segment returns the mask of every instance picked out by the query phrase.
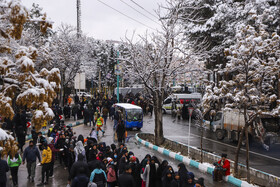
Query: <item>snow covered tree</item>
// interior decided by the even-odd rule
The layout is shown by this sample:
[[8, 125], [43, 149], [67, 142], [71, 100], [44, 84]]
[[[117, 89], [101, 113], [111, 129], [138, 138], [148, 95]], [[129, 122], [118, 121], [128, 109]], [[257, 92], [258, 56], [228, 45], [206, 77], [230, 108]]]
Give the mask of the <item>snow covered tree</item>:
[[[158, 145], [162, 144], [164, 140], [163, 129], [162, 107], [166, 90], [168, 86], [167, 80], [180, 72], [187, 63], [190, 55], [184, 51], [186, 44], [181, 40], [182, 36], [182, 30], [177, 23], [177, 16], [172, 12], [167, 12], [164, 16], [160, 16], [161, 26], [162, 24], [162, 30], [151, 34], [147, 34], [139, 37], [141, 38], [134, 43], [134, 38], [127, 38], [129, 57], [128, 59], [120, 59], [125, 61], [123, 65], [124, 70], [136, 79], [140, 79], [142, 84], [144, 84], [147, 90], [151, 95], [153, 102], [155, 118], [155, 144]], [[168, 1], [167, 5], [169, 8], [172, 4], [172, 1]]]
[[[279, 104], [280, 100], [277, 100], [277, 91], [274, 86], [275, 82], [278, 82], [279, 67], [280, 59], [280, 47], [279, 45], [280, 39], [279, 35], [275, 32], [271, 34], [268, 31], [269, 27], [265, 23], [273, 22], [276, 19], [270, 14], [271, 8], [267, 7], [260, 16], [253, 8], [249, 13], [249, 20], [253, 23], [250, 25], [240, 24], [237, 29], [234, 44], [225, 49], [225, 55], [229, 58], [225, 68], [221, 69], [219, 73], [232, 75], [232, 79], [220, 81], [218, 85], [213, 83], [206, 88], [206, 94], [204, 95], [203, 102], [205, 112], [213, 109], [216, 103], [220, 104], [225, 110], [238, 109], [244, 116], [245, 126], [243, 128], [239, 137], [238, 145], [236, 154], [234, 171], [236, 175], [237, 173], [238, 157], [244, 134], [246, 138], [246, 152], [247, 156], [246, 160], [247, 172], [247, 181], [250, 182], [249, 163], [249, 153], [248, 130], [249, 126], [253, 127], [253, 122], [260, 114], [268, 114], [280, 117], [279, 116]], [[276, 101], [278, 105], [273, 105]]]
[[[25, 23], [34, 21], [29, 16], [27, 9], [23, 6], [19, 0], [9, 1], [0, 0], [0, 13], [1, 17], [0, 28], [0, 39], [1, 43], [0, 50], [0, 96], [0, 115], [4, 118], [8, 118], [12, 119], [14, 115], [14, 110], [19, 108], [24, 109], [29, 108], [33, 113], [32, 122], [36, 129], [39, 130], [44, 121], [48, 121], [52, 119], [54, 115], [50, 107], [55, 96], [60, 87], [60, 73], [58, 69], [53, 69], [49, 71], [47, 69], [43, 69], [39, 72], [35, 70], [38, 53], [36, 48], [32, 46], [24, 47], [26, 46], [20, 46], [18, 42], [21, 38], [23, 29]], [[35, 20], [40, 22], [40, 28], [41, 32], [45, 32], [50, 23], [46, 20]]]
[[51, 58], [49, 66], [52, 67], [56, 67], [60, 70], [61, 76], [61, 87], [60, 98], [61, 102], [63, 101], [64, 91], [66, 87], [71, 85], [76, 75], [80, 70], [81, 66], [85, 59], [85, 55], [84, 55], [86, 43], [86, 37], [82, 36], [78, 38], [76, 33], [76, 29], [70, 25], [66, 25], [62, 24], [59, 28], [57, 33], [52, 37], [52, 41], [50, 44], [50, 56]]
[[221, 0], [214, 1], [204, 0], [176, 0], [177, 4], [174, 8], [180, 7], [178, 16], [181, 24], [184, 24], [185, 39], [195, 48], [199, 46], [198, 50], [200, 50], [200, 45], [203, 45], [204, 50], [201, 56], [203, 56], [207, 59], [206, 66], [207, 68], [213, 70], [214, 78], [216, 77], [215, 72], [216, 65], [221, 64], [225, 65], [227, 63], [227, 59], [223, 53], [224, 49], [233, 44], [236, 33], [235, 31], [240, 24], [251, 24], [250, 19], [247, 19], [251, 11], [260, 14], [266, 9], [270, 9], [270, 14], [276, 18], [272, 22], [268, 23], [270, 32], [277, 32], [279, 35], [280, 27], [279, 29], [280, 21], [279, 14], [280, 2], [273, 0], [258, 1], [256, 0]]

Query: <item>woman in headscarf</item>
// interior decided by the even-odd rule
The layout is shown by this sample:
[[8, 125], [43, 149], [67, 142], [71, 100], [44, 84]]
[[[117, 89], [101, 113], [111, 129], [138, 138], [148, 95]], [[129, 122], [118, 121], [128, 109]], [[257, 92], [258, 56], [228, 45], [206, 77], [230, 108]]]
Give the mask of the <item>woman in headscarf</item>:
[[171, 183], [173, 179], [173, 175], [171, 171], [169, 169], [165, 174], [163, 178], [162, 183], [163, 184], [162, 187], [171, 187]]
[[171, 187], [182, 187], [180, 183], [181, 183], [180, 177], [178, 172], [175, 172], [174, 178], [171, 183]]
[[180, 177], [180, 186], [182, 187], [186, 187], [187, 185], [188, 170], [187, 170], [185, 165], [183, 164], [185, 163], [180, 163], [178, 166], [178, 173]]
[[187, 187], [194, 187], [195, 185], [194, 178], [194, 174], [192, 172], [188, 172], [187, 183]]
[[146, 183], [146, 187], [156, 187], [157, 185], [157, 173], [158, 165], [159, 164], [155, 163], [155, 159], [153, 157], [150, 162], [150, 164], [147, 164], [145, 168], [144, 172], [142, 176], [142, 178]]
[[161, 178], [163, 177], [163, 173], [166, 168], [168, 165], [168, 161], [166, 160], [164, 160], [160, 165], [157, 171], [157, 176], [159, 177], [160, 181], [160, 186], [162, 186], [162, 182]]
[[85, 157], [84, 158], [83, 161], [86, 162], [86, 154], [85, 149], [83, 145], [82, 141], [78, 141], [76, 144], [75, 148], [74, 149], [75, 157], [75, 161], [79, 160], [78, 159], [78, 155], [81, 154]]

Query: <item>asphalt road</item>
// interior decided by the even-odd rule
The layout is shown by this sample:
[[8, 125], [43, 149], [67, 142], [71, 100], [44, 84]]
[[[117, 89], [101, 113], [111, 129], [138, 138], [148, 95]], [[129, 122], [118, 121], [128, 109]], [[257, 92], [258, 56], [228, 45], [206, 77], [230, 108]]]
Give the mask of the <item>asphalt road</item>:
[[[264, 150], [259, 144], [253, 143], [250, 149], [250, 155], [249, 157], [250, 167], [261, 170], [263, 171], [280, 177], [280, 144], [276, 144], [271, 146], [269, 151]], [[188, 121], [180, 120], [171, 117], [171, 115], [166, 114], [163, 118], [164, 128], [163, 126], [164, 135], [166, 138], [187, 144], [188, 142]], [[214, 133], [213, 133], [208, 130], [204, 130], [203, 149], [209, 152], [219, 155], [222, 153], [228, 153], [228, 158], [234, 160], [237, 144], [225, 139], [222, 141], [217, 140]], [[196, 125], [192, 124], [191, 127], [190, 146], [200, 147], [200, 137], [201, 131]], [[146, 132], [154, 133], [153, 131], [154, 121], [153, 117], [145, 117], [144, 121], [144, 126], [141, 131]], [[246, 157], [245, 153], [245, 147], [242, 147], [239, 158], [239, 162], [245, 164]]]
[[[179, 162], [172, 159], [159, 153], [147, 148], [136, 142], [134, 136], [137, 131], [129, 131], [127, 136], [131, 136], [127, 144], [128, 150], [135, 153], [139, 160], [142, 160], [146, 154], [150, 154], [156, 156], [161, 160], [168, 160], [170, 165], [172, 165], [175, 171], [178, 170], [177, 166]], [[48, 185], [44, 185], [47, 187], [62, 187], [67, 185], [68, 171], [66, 170], [56, 161], [54, 171], [54, 178], [50, 179]], [[19, 187], [34, 187], [41, 182], [41, 167], [39, 166], [36, 167], [36, 172], [35, 183], [32, 183], [27, 180], [27, 172], [26, 165], [21, 165], [19, 168]], [[198, 169], [187, 166], [187, 169], [195, 174], [195, 178], [203, 177], [205, 180], [205, 185], [208, 187], [225, 187], [229, 186], [230, 187], [234, 185], [223, 182], [212, 182], [212, 178], [209, 174], [201, 173]], [[100, 138], [100, 141], [104, 141], [108, 144], [113, 143], [113, 124], [111, 120], [108, 120], [108, 124], [105, 128], [106, 132], [104, 136]], [[73, 128], [77, 135], [81, 134], [86, 137], [89, 133], [90, 127], [85, 126], [81, 125]], [[149, 117], [145, 117], [145, 122], [144, 127], [141, 131], [148, 132], [152, 132], [154, 127], [153, 123]], [[177, 131], [170, 131], [169, 136], [176, 135]], [[11, 184], [11, 180], [8, 180], [8, 187], [12, 186]], [[166, 128], [165, 132], [168, 129]], [[9, 172], [8, 175], [9, 177]]]

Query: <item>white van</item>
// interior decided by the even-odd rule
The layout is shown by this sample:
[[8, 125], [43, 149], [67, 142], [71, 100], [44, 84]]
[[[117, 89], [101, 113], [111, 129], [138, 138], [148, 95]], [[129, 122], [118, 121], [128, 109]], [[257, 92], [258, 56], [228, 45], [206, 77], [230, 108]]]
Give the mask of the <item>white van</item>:
[[163, 113], [171, 112], [172, 108], [172, 102], [175, 102], [177, 108], [182, 108], [183, 104], [189, 104], [191, 103], [200, 104], [202, 99], [202, 95], [199, 93], [193, 93], [189, 94], [172, 94], [165, 99], [163, 105]]

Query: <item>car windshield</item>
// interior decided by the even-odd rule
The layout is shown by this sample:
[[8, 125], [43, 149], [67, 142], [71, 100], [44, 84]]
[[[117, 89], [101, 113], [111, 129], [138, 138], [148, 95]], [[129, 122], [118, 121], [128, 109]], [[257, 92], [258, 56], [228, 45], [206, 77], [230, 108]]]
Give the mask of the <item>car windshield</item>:
[[131, 109], [127, 110], [127, 120], [130, 121], [135, 121], [142, 120], [142, 110], [138, 109]]

